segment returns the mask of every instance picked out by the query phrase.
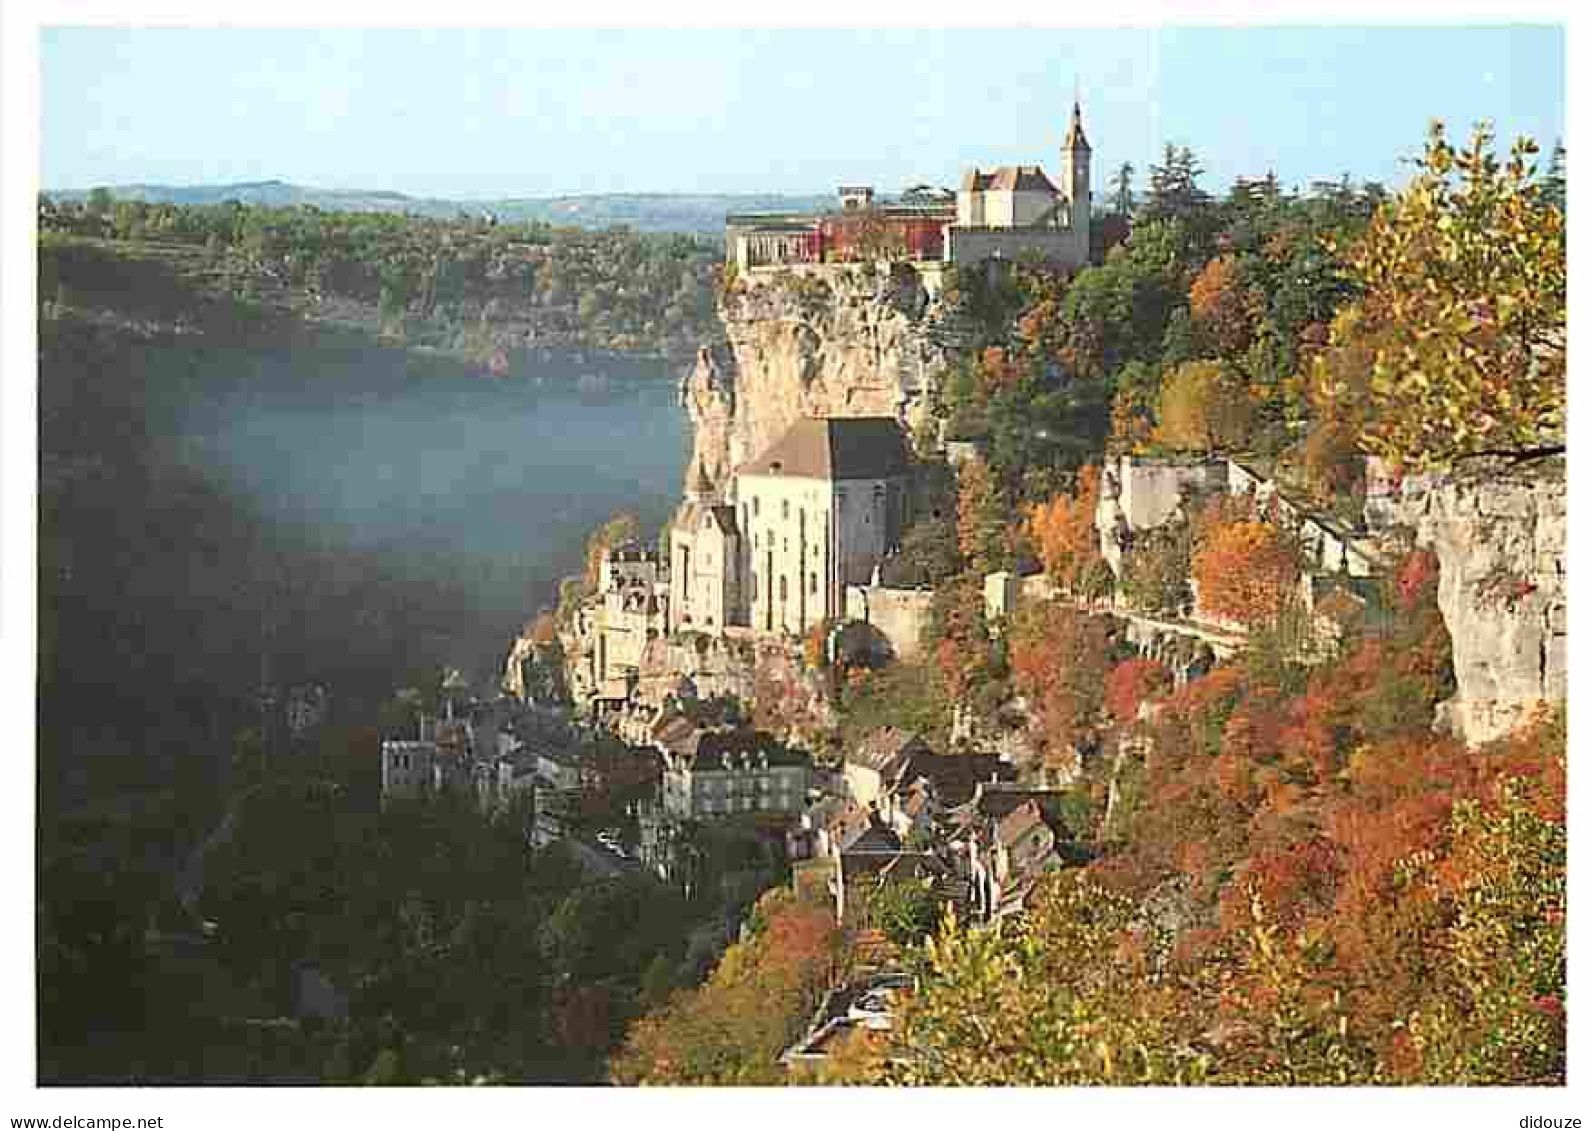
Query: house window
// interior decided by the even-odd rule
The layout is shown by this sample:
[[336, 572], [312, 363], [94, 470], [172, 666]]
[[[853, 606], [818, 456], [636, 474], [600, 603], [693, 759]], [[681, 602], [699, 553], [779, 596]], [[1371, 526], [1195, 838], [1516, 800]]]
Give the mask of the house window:
[[755, 602], [758, 597], [758, 575], [754, 569], [750, 574], [750, 600]]
[[752, 513], [755, 517], [760, 514], [760, 499], [754, 496], [751, 501], [752, 509]]
[[809, 574], [809, 594], [815, 594], [818, 592], [818, 574], [815, 572]]
[[790, 504], [788, 499], [782, 501], [782, 505], [781, 516], [783, 520], [788, 520], [790, 516]]
[[783, 575], [779, 578], [779, 595], [782, 603], [788, 600], [788, 577]]

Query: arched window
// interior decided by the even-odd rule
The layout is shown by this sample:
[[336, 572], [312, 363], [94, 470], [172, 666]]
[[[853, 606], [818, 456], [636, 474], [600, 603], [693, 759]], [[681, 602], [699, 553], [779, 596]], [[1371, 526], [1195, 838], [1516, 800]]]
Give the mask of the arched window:
[[783, 575], [779, 578], [779, 596], [782, 603], [788, 600], [788, 577]]

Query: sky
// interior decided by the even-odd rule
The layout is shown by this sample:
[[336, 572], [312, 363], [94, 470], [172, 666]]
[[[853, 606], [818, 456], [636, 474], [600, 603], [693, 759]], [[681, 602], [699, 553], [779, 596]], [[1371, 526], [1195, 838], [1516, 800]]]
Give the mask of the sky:
[[1399, 185], [1434, 116], [1464, 136], [1476, 119], [1492, 119], [1503, 139], [1527, 132], [1549, 150], [1565, 129], [1566, 40], [1562, 26], [1088, 28], [823, 30], [815, 29], [236, 29], [43, 27], [40, 40], [41, 186], [52, 190], [132, 183], [194, 184], [277, 179], [324, 188], [369, 189], [462, 199], [610, 192], [827, 193], [840, 183], [874, 184], [885, 192], [922, 182], [953, 186], [967, 167], [1036, 162], [1053, 170], [1075, 90], [1082, 99], [1097, 194], [1124, 160], [1144, 174], [1167, 142], [1192, 147], [1206, 169], [1205, 188], [1221, 191], [1237, 176], [1275, 172], [1288, 186], [1343, 176]]

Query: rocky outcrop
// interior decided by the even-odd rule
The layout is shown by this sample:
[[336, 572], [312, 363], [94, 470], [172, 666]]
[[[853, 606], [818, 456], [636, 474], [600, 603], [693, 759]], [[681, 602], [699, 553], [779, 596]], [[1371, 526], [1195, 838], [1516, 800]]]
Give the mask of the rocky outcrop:
[[1457, 694], [1440, 708], [1439, 722], [1474, 745], [1503, 736], [1530, 717], [1538, 705], [1566, 698], [1567, 597], [1565, 563], [1567, 523], [1565, 469], [1562, 457], [1519, 468], [1469, 472], [1463, 477], [1409, 479], [1375, 496], [1379, 520], [1411, 527], [1418, 545], [1432, 548], [1440, 565], [1438, 601], [1452, 640]]
[[680, 690], [683, 681], [689, 681], [692, 696], [704, 700], [726, 695], [752, 707], [756, 725], [807, 749], [819, 749], [836, 722], [821, 675], [805, 666], [799, 645], [779, 639], [744, 636], [733, 638], [692, 633], [649, 641], [644, 650], [632, 702], [644, 710], [656, 708]]
[[754, 271], [741, 275], [719, 306], [726, 337], [699, 350], [695, 365], [682, 382], [681, 399], [695, 430], [695, 447], [688, 474], [700, 466], [717, 483], [772, 444], [794, 421], [805, 416], [893, 416], [915, 428], [928, 413], [928, 394], [946, 359], [941, 313], [913, 269], [902, 264], [891, 270], [836, 265], [775, 272]]

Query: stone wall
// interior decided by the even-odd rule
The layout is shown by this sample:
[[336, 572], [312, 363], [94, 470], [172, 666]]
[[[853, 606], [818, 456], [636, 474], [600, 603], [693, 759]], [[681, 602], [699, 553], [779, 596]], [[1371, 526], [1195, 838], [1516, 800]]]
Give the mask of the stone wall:
[[846, 618], [869, 624], [885, 638], [896, 657], [903, 660], [912, 660], [918, 656], [922, 631], [928, 621], [934, 597], [933, 591], [925, 589], [895, 589], [878, 586], [854, 586], [846, 589]]
[[1087, 265], [1089, 252], [1087, 233], [1080, 239], [1068, 228], [964, 228], [949, 226], [946, 230], [945, 256], [948, 261], [958, 264], [974, 264], [990, 258], [997, 258], [1014, 262], [1029, 254], [1035, 253], [1066, 269]]
[[1115, 575], [1121, 577], [1123, 554], [1128, 533], [1157, 527], [1171, 519], [1178, 508], [1184, 491], [1206, 492], [1227, 491], [1229, 484], [1229, 467], [1225, 461], [1181, 462], [1148, 460], [1130, 456], [1125, 456], [1104, 466], [1095, 524], [1100, 535], [1102, 554]]
[[1462, 479], [1424, 477], [1404, 481], [1379, 492], [1381, 520], [1413, 528], [1417, 544], [1434, 550], [1440, 566], [1438, 601], [1452, 640], [1457, 694], [1440, 709], [1440, 721], [1472, 745], [1500, 737], [1528, 719], [1539, 703], [1564, 701], [1567, 691], [1566, 483], [1562, 456], [1525, 470], [1496, 469], [1488, 474], [1473, 473]]

